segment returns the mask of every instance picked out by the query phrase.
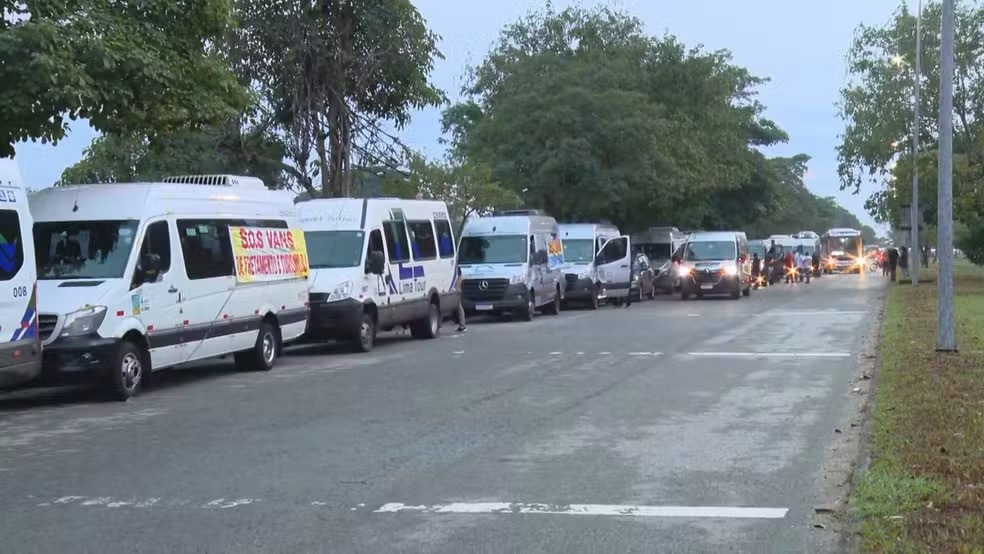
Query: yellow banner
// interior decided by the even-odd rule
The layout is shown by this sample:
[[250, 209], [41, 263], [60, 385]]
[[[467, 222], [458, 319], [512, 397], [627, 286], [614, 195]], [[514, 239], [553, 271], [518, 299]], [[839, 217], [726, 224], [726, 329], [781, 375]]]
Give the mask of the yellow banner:
[[268, 281], [308, 277], [309, 267], [304, 234], [300, 229], [285, 229], [230, 226], [230, 237], [235, 261], [237, 282]]

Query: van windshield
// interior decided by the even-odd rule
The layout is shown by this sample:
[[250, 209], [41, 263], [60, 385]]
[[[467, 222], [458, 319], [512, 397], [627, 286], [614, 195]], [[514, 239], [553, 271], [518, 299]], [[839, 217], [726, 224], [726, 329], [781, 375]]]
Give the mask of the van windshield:
[[565, 261], [570, 262], [589, 262], [593, 261], [595, 254], [594, 248], [596, 243], [591, 239], [571, 239], [569, 240], [563, 240], [564, 253]]
[[308, 255], [310, 269], [358, 267], [361, 262], [365, 241], [365, 231], [312, 231], [305, 233], [305, 239]]
[[462, 238], [459, 248], [459, 264], [472, 264], [487, 263], [491, 264], [508, 263], [526, 263], [529, 250], [529, 239], [524, 235], [502, 235], [500, 236], [467, 236]]
[[38, 271], [38, 279], [47, 280], [76, 279], [100, 279], [123, 278], [135, 238], [138, 225], [137, 220], [103, 220], [92, 221], [37, 222], [34, 226], [34, 233]]
[[684, 259], [687, 261], [710, 261], [733, 260], [737, 257], [735, 243], [732, 241], [709, 241], [691, 242], [687, 244]]

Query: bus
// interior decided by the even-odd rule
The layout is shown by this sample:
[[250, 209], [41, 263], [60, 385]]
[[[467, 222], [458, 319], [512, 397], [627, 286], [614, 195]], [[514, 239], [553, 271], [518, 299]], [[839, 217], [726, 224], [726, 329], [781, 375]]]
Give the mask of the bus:
[[861, 231], [849, 228], [835, 228], [827, 231], [821, 238], [821, 253], [824, 264], [825, 273], [842, 272], [862, 272], [865, 264], [862, 244]]

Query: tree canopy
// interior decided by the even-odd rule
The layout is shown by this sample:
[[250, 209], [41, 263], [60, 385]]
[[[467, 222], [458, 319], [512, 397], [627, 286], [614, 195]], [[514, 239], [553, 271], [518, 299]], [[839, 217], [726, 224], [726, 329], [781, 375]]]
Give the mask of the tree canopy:
[[0, 156], [14, 156], [14, 143], [25, 140], [55, 142], [64, 137], [69, 120], [85, 119], [101, 132], [155, 134], [176, 129], [211, 124], [239, 113], [248, 105], [247, 91], [237, 83], [235, 76], [211, 48], [231, 24], [231, 0], [151, 0], [139, 2], [121, 2], [109, 0], [0, 0]]
[[489, 168], [492, 180], [511, 190], [527, 205], [541, 207], [564, 221], [610, 220], [629, 230], [670, 223], [689, 228], [753, 228], [762, 233], [800, 231], [804, 224], [815, 224], [820, 231], [848, 212], [832, 212], [829, 200], [816, 198], [806, 190], [801, 169], [809, 158], [768, 159], [759, 148], [788, 140], [785, 132], [764, 116], [764, 107], [756, 98], [756, 88], [766, 82], [733, 62], [729, 52], [689, 48], [672, 36], [647, 36], [640, 21], [610, 8], [553, 10], [549, 5], [506, 27], [490, 53], [470, 73], [461, 101], [444, 111], [444, 128], [450, 134], [453, 158]]
[[[840, 184], [849, 190], [873, 189], [866, 203], [867, 210], [878, 222], [896, 226], [900, 223], [899, 205], [911, 204], [913, 168], [919, 167], [919, 203], [929, 236], [933, 234], [937, 212], [937, 179], [941, 6], [937, 1], [924, 4], [922, 15], [922, 60], [920, 76], [920, 118], [918, 128], [922, 151], [914, 164], [910, 145], [913, 134], [913, 96], [915, 83], [916, 17], [903, 3], [885, 26], [859, 26], [847, 58], [848, 82], [841, 92], [841, 114], [846, 124], [838, 152]], [[981, 186], [984, 175], [984, 69], [984, 7], [958, 2], [955, 15], [956, 25], [954, 88], [954, 214], [958, 244], [974, 262], [984, 263], [984, 190]]]

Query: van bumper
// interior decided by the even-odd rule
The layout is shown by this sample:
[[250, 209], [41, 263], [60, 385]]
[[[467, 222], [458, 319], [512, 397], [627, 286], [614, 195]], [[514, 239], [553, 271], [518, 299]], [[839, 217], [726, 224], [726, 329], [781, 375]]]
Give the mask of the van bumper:
[[[706, 282], [698, 283], [693, 277], [681, 279], [681, 291], [690, 294], [712, 295], [733, 294], [736, 290], [741, 292], [743, 285], [739, 277], [735, 276], [721, 277], [719, 281], [710, 283]], [[711, 285], [710, 288], [705, 288], [705, 285]]]
[[60, 338], [48, 345], [43, 347], [42, 354], [44, 373], [48, 375], [89, 373], [108, 367], [112, 364], [116, 355], [119, 342], [112, 338], [104, 338], [96, 336], [72, 337]]
[[353, 299], [347, 299], [331, 302], [319, 302], [312, 294], [310, 309], [310, 316], [307, 333], [310, 337], [318, 339], [329, 339], [359, 337], [363, 313], [365, 308], [363, 303]]
[[571, 301], [590, 301], [597, 293], [597, 289], [592, 279], [588, 278], [579, 278], [575, 279], [567, 279], [564, 298]]
[[468, 313], [492, 313], [510, 311], [525, 311], [528, 303], [528, 290], [524, 283], [509, 285], [506, 290], [500, 298], [487, 300], [470, 298], [463, 294], [461, 302], [464, 310]]

